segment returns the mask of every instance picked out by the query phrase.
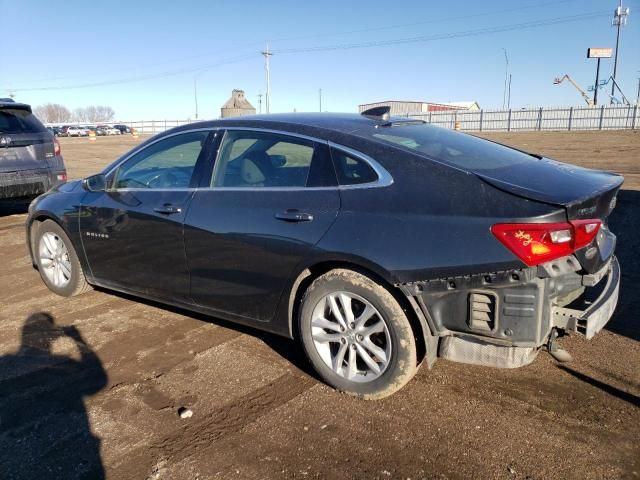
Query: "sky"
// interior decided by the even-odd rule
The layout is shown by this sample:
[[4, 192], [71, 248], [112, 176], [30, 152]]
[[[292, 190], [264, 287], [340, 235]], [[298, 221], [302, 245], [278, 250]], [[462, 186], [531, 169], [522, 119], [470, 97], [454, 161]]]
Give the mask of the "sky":
[[[3, 34], [0, 67], [0, 98], [14, 93], [16, 100], [31, 104], [60, 103], [71, 109], [91, 105], [111, 105], [119, 121], [195, 118], [194, 83], [197, 88], [199, 118], [217, 118], [232, 89], [244, 89], [247, 99], [258, 109], [258, 95], [266, 92], [263, 50], [269, 45], [271, 51], [271, 112], [319, 111], [319, 89], [322, 89], [322, 111], [356, 112], [358, 104], [386, 100], [406, 100], [439, 102], [476, 100], [484, 108], [499, 108], [503, 105], [506, 49], [511, 83], [511, 108], [584, 105], [582, 98], [569, 84], [553, 85], [553, 78], [568, 74], [585, 89], [595, 81], [596, 59], [586, 59], [587, 47], [615, 47], [616, 29], [610, 26], [617, 0], [484, 0], [431, 1], [427, 0], [309, 1], [207, 1], [187, 0], [166, 2], [145, 0], [74, 1], [0, 0]], [[631, 13], [621, 33], [617, 79], [627, 97], [635, 103], [640, 73], [640, 0], [624, 0]], [[613, 72], [613, 58], [601, 60], [601, 79], [607, 79]], [[600, 100], [609, 98], [600, 90]]]

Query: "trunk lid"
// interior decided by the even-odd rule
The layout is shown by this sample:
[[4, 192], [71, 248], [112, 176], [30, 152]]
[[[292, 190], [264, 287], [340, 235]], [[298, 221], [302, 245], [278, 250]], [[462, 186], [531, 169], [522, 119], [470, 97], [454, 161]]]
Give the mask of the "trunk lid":
[[565, 207], [569, 220], [598, 218], [604, 221], [609, 215], [615, 204], [615, 197], [624, 180], [622, 176], [612, 173], [584, 168], [559, 162], [546, 158], [541, 158], [537, 161], [521, 163], [512, 167], [506, 167], [493, 170], [485, 170], [474, 173], [488, 183], [500, 189], [525, 198], [546, 203]]

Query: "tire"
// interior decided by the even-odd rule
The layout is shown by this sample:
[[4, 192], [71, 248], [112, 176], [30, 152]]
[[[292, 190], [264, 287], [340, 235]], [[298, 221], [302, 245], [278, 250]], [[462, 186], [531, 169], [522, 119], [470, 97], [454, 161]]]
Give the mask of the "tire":
[[55, 222], [51, 220], [46, 220], [41, 223], [32, 225], [32, 246], [35, 260], [42, 280], [51, 291], [61, 296], [69, 297], [81, 294], [91, 289], [86, 279], [76, 252], [71, 241], [63, 229]]
[[[302, 297], [299, 318], [299, 331], [303, 347], [310, 362], [318, 374], [326, 383], [343, 392], [366, 399], [381, 399], [394, 393], [408, 383], [417, 371], [417, 354], [414, 333], [405, 313], [390, 291], [369, 277], [348, 269], [335, 269], [322, 275], [312, 282]], [[337, 307], [339, 315], [334, 313]], [[348, 314], [350, 309], [353, 317]]]

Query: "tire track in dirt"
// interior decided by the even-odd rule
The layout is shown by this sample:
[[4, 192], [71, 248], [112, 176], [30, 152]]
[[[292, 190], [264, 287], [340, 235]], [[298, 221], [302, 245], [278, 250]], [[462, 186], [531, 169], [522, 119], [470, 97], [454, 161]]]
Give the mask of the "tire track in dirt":
[[203, 451], [214, 447], [216, 442], [228, 436], [239, 432], [246, 426], [290, 401], [314, 386], [316, 382], [309, 376], [299, 374], [286, 373], [273, 381], [222, 407], [206, 418], [199, 421], [186, 423], [171, 434], [152, 444], [139, 447], [129, 455], [127, 462], [113, 469], [108, 474], [114, 478], [145, 478], [159, 461], [174, 464]]
[[5, 225], [0, 226], [0, 232], [10, 230], [19, 228], [23, 228], [25, 227], [24, 222], [20, 223], [17, 223]]

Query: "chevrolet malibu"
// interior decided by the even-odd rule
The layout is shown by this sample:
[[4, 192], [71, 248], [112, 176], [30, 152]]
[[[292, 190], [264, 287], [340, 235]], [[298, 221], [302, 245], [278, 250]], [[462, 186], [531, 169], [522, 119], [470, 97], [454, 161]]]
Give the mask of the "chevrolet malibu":
[[555, 339], [571, 331], [590, 339], [607, 323], [617, 303], [620, 273], [614, 253], [616, 238], [606, 225], [623, 178], [615, 174], [568, 165], [464, 134], [434, 127], [419, 121], [389, 117], [388, 110], [378, 108], [359, 115], [309, 114], [255, 116], [204, 122], [178, 127], [149, 139], [94, 176], [57, 187], [32, 202], [26, 226], [31, 257], [45, 284], [55, 293], [70, 297], [100, 286], [259, 328], [298, 340], [319, 376], [336, 389], [371, 400], [389, 395], [407, 384], [423, 361], [431, 368], [437, 358], [509, 369], [529, 364], [542, 348], [563, 357]]

